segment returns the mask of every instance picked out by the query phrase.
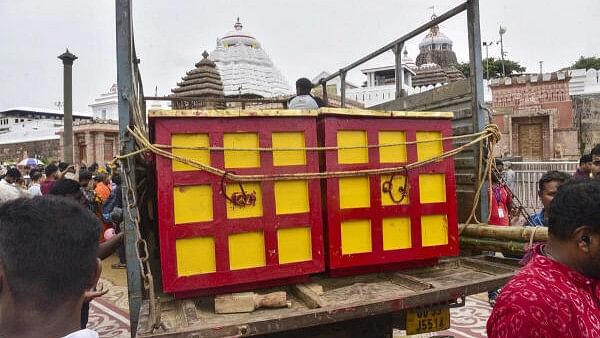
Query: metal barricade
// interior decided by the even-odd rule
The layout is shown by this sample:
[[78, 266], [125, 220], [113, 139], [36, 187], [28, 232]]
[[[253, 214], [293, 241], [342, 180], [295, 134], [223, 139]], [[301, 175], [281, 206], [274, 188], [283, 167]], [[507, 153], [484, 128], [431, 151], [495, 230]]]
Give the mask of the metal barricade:
[[538, 182], [539, 180], [545, 172], [552, 170], [562, 171], [573, 175], [577, 168], [579, 163], [575, 161], [565, 161], [557, 162], [553, 161], [551, 162], [513, 162], [511, 167], [515, 173], [515, 178], [513, 186], [513, 193], [522, 201], [523, 205], [530, 213], [539, 211], [543, 207], [538, 197]]

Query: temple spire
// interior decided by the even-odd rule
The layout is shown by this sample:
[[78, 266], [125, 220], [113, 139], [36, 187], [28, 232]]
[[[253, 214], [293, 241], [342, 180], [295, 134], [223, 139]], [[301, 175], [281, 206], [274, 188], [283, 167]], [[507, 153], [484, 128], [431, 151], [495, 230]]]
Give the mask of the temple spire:
[[238, 17], [237, 17], [237, 21], [234, 25], [235, 30], [238, 31], [242, 30], [243, 26], [240, 22], [240, 18]]

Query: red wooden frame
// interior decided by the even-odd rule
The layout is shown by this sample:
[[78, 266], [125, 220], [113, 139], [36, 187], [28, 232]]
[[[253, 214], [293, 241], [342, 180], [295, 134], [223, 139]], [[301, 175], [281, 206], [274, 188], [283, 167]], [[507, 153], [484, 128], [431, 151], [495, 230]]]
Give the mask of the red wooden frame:
[[[332, 270], [341, 270], [333, 274], [345, 274], [342, 270], [359, 272], [380, 270], [382, 266], [402, 266], [401, 262], [422, 261], [426, 264], [434, 263], [433, 258], [458, 254], [458, 231], [456, 203], [456, 187], [453, 158], [448, 158], [441, 161], [410, 170], [408, 174], [409, 192], [409, 204], [403, 205], [381, 206], [380, 176], [370, 176], [370, 208], [339, 210], [339, 187], [337, 178], [326, 179], [327, 208], [326, 233], [328, 240], [328, 251], [327, 258], [328, 268]], [[425, 120], [394, 118], [362, 117], [358, 118], [333, 116], [326, 116], [319, 121], [319, 134], [325, 146], [337, 146], [337, 130], [358, 130], [367, 132], [368, 144], [378, 144], [378, 131], [405, 131], [407, 142], [416, 141], [416, 131], [439, 131], [444, 138], [452, 136], [451, 120]], [[371, 219], [372, 243], [372, 252], [345, 255], [341, 254], [341, 222], [350, 219]], [[383, 251], [382, 218], [392, 216], [409, 216], [411, 227], [411, 248]], [[446, 214], [448, 222], [448, 245], [421, 247], [421, 215]], [[446, 192], [446, 202], [438, 203], [421, 204], [419, 200], [419, 176], [423, 173], [441, 173], [445, 174]], [[379, 149], [374, 147], [368, 150], [369, 164], [338, 164], [337, 151], [328, 151], [325, 155], [325, 169], [329, 171], [371, 169], [400, 166], [406, 163], [379, 163]], [[407, 145], [407, 157], [408, 163], [417, 162], [417, 145]], [[443, 143], [443, 151], [452, 150], [452, 142], [446, 139]]]
[[[309, 213], [282, 215], [275, 215], [274, 181], [260, 182], [263, 196], [263, 216], [254, 218], [226, 219], [226, 201], [221, 192], [221, 177], [199, 170], [173, 172], [171, 160], [163, 157], [158, 157], [156, 166], [157, 170], [157, 190], [161, 263], [163, 286], [164, 291], [182, 295], [191, 294], [197, 290], [226, 288], [230, 291], [263, 281], [274, 280], [281, 280], [324, 271], [323, 238], [320, 185], [318, 180], [308, 180]], [[305, 144], [308, 148], [317, 146], [317, 139], [315, 117], [242, 117], [238, 118], [153, 118], [155, 142], [161, 144], [171, 144], [171, 134], [208, 133], [210, 146], [223, 147], [223, 133], [242, 132], [250, 132], [259, 133], [259, 147], [271, 147], [272, 143], [271, 136], [272, 132], [303, 132], [305, 136]], [[213, 192], [213, 221], [175, 225], [173, 207], [173, 186], [211, 184]], [[215, 241], [216, 272], [207, 274], [182, 277], [178, 276], [175, 244], [176, 239], [193, 237], [211, 235]], [[266, 266], [232, 271], [229, 267], [228, 235], [260, 229], [264, 234]], [[277, 228], [311, 226], [312, 260], [306, 262], [279, 264], [277, 245]], [[260, 152], [261, 168], [242, 168], [233, 170], [238, 174], [295, 173], [304, 172], [317, 172], [319, 168], [318, 156], [316, 152], [306, 151], [306, 165], [288, 166], [274, 166], [272, 152]], [[210, 151], [211, 166], [224, 168], [224, 153], [220, 151]]]

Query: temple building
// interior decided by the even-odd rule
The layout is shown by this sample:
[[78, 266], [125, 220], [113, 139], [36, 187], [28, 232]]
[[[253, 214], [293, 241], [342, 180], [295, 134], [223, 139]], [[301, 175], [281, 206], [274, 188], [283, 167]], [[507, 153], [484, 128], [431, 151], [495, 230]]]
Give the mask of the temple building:
[[93, 118], [99, 120], [107, 120], [118, 121], [118, 105], [117, 88], [117, 84], [113, 83], [107, 92], [99, 94], [101, 95], [95, 99], [93, 103], [88, 106], [92, 109]]
[[215, 99], [215, 101], [206, 100], [204, 101], [180, 101], [174, 100], [172, 106], [175, 109], [204, 108], [215, 108], [217, 109], [225, 107], [225, 103], [217, 100], [224, 99], [223, 83], [218, 69], [216, 65], [212, 60], [208, 59], [209, 54], [205, 50], [202, 55], [203, 59], [195, 64], [195, 68], [187, 72], [182, 78], [182, 82], [177, 83], [177, 88], [172, 89], [173, 94], [170, 97], [179, 98], [192, 97], [206, 99]]
[[453, 65], [457, 65], [457, 57], [452, 49], [453, 45], [453, 41], [438, 29], [440, 28], [436, 25], [432, 27], [428, 33], [419, 44], [419, 53], [416, 59], [415, 75], [412, 80], [412, 86], [420, 89], [424, 88], [429, 89], [465, 78], [463, 74]]
[[[442, 33], [437, 25], [432, 27], [427, 34], [419, 44], [419, 53], [415, 61], [409, 56], [407, 48], [403, 50], [401, 59], [400, 82], [404, 95], [410, 95], [423, 92], [465, 78], [463, 74], [456, 68], [457, 58], [452, 48], [453, 44], [452, 40]], [[346, 98], [369, 107], [396, 99], [395, 74], [395, 66], [394, 61], [388, 59], [393, 54], [389, 53], [383, 56], [388, 58], [384, 61], [375, 61], [369, 62], [366, 68], [360, 70], [367, 77], [363, 86], [358, 87], [347, 84], [346, 93]], [[328, 94], [331, 86], [335, 86], [336, 93], [340, 96], [340, 82], [337, 78], [328, 82]], [[315, 82], [322, 77], [322, 73], [312, 80]]]
[[535, 161], [558, 159], [578, 159], [580, 154], [576, 124], [573, 111], [572, 100], [569, 94], [569, 72], [560, 72], [537, 74], [527, 74], [490, 80], [490, 87], [492, 92], [493, 122], [499, 126], [502, 133], [502, 139], [496, 148], [497, 156], [519, 157], [524, 160]]
[[238, 18], [233, 31], [226, 33], [224, 37], [217, 39], [217, 48], [210, 54], [209, 59], [214, 61], [220, 73], [223, 85], [225, 97], [270, 98], [293, 95], [294, 92], [282, 74], [275, 66], [259, 41], [250, 33], [244, 30], [243, 26]]

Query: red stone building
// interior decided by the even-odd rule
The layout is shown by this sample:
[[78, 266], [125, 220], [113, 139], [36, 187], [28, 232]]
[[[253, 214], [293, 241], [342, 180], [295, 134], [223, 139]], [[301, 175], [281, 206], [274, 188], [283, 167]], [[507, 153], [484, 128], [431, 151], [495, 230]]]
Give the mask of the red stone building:
[[[82, 121], [74, 123], [73, 128], [74, 142], [73, 159], [76, 164], [84, 164], [89, 165], [95, 162], [102, 165], [113, 159], [118, 153], [119, 142], [118, 137], [119, 131], [117, 122], [110, 120], [96, 120], [92, 121]], [[60, 139], [60, 144], [61, 154], [60, 158], [63, 158], [62, 154], [63, 144], [63, 133], [59, 131]]]
[[494, 113], [493, 120], [500, 128], [503, 137], [497, 148], [496, 156], [519, 156], [526, 160], [535, 161], [557, 159], [579, 159], [579, 152], [577, 142], [577, 130], [574, 123], [572, 104], [568, 86], [569, 76], [563, 72], [557, 72], [548, 74], [529, 74], [490, 80], [490, 86], [492, 93], [492, 106]]

